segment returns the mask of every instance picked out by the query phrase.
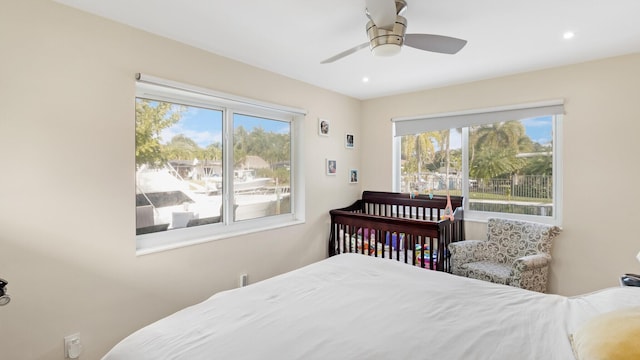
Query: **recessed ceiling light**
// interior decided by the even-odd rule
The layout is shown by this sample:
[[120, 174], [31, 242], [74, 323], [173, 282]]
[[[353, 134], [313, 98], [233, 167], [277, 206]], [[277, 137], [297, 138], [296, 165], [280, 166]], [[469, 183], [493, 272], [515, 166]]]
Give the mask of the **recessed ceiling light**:
[[575, 35], [575, 33], [570, 31], [568, 31], [564, 33], [563, 36], [564, 39], [570, 39], [574, 37]]
[[365, 83], [369, 82], [369, 78], [365, 76], [365, 77], [362, 78], [362, 82]]

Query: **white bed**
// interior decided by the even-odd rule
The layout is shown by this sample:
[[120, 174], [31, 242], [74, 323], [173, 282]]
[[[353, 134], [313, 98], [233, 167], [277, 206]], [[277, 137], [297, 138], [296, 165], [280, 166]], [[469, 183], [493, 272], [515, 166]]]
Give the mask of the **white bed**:
[[623, 287], [606, 289], [594, 293], [573, 297], [543, 294], [427, 270], [390, 260], [355, 254], [342, 254], [285, 274], [242, 288], [219, 293], [203, 302], [184, 309], [137, 331], [120, 342], [104, 356], [103, 360], [186, 359], [436, 359], [574, 359], [569, 336], [591, 318], [599, 314], [630, 306], [640, 306], [640, 288]]

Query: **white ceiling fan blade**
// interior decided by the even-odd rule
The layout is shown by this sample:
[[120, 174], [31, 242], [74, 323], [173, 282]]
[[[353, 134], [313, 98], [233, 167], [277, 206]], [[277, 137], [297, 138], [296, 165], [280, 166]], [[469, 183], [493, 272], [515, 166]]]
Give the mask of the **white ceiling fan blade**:
[[366, 42], [344, 51], [321, 62], [321, 64], [331, 63], [342, 58], [354, 53], [360, 50], [369, 46], [369, 42]]
[[461, 50], [466, 45], [467, 41], [462, 39], [438, 35], [426, 34], [405, 34], [404, 45], [427, 51], [449, 54], [454, 54]]
[[396, 9], [395, 0], [366, 0], [366, 10], [369, 17], [377, 27], [387, 30], [392, 30], [395, 23], [396, 17]]

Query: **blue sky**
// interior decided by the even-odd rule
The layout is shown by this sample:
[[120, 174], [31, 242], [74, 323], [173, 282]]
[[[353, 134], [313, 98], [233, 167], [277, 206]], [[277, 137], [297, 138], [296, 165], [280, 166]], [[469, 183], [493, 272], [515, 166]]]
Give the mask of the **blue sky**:
[[[523, 125], [524, 125], [526, 134], [530, 137], [532, 141], [545, 145], [550, 143], [552, 139], [552, 116], [541, 116], [538, 117], [521, 120]], [[461, 149], [461, 135], [457, 132], [451, 132], [450, 145], [451, 149]]]
[[[163, 142], [167, 142], [175, 135], [182, 134], [194, 140], [200, 147], [204, 147], [222, 140], [222, 111], [206, 109], [194, 107], [188, 107], [180, 122], [173, 126], [164, 130], [161, 135]], [[547, 144], [551, 142], [552, 134], [552, 116], [541, 116], [522, 120], [527, 135], [535, 142], [542, 144]], [[257, 126], [261, 126], [265, 131], [270, 132], [282, 133], [289, 131], [289, 124], [285, 122], [265, 119], [242, 115], [236, 115], [234, 121], [236, 126], [242, 125], [248, 132]], [[451, 144], [451, 148], [460, 148], [460, 140], [458, 134], [452, 134]]]
[[526, 131], [527, 135], [535, 142], [542, 144], [547, 144], [551, 142], [552, 138], [552, 116], [542, 116], [528, 119], [522, 121]]
[[202, 109], [193, 107], [189, 107], [186, 113], [183, 113], [180, 121], [171, 127], [164, 129], [161, 133], [162, 142], [167, 143], [176, 135], [182, 134], [196, 142], [200, 147], [204, 148], [216, 142], [221, 142], [222, 136], [222, 112], [206, 109]]
[[[194, 107], [188, 107], [186, 112], [182, 114], [181, 120], [173, 126], [162, 131], [161, 136], [163, 143], [167, 143], [172, 138], [177, 135], [182, 134], [194, 140], [200, 147], [204, 148], [214, 143], [222, 141], [222, 111], [206, 109]], [[266, 119], [237, 114], [234, 118], [234, 126], [242, 126], [248, 131], [260, 126], [267, 132], [285, 133], [289, 132], [289, 124], [286, 122]]]

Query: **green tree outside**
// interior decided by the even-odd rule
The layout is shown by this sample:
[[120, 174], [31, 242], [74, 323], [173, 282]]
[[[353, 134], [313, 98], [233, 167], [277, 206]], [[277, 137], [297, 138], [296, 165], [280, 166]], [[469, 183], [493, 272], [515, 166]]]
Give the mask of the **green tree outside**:
[[[222, 161], [223, 149], [219, 142], [214, 143], [202, 149], [195, 141], [184, 134], [177, 134], [166, 144], [161, 143], [161, 132], [179, 122], [187, 108], [169, 103], [137, 99], [136, 104], [136, 163], [138, 167], [144, 164], [154, 167], [160, 167], [172, 160], [191, 160], [198, 159], [205, 162], [210, 161]], [[265, 131], [262, 127], [258, 126], [248, 131], [242, 126], [237, 126], [234, 131], [234, 167], [238, 169], [246, 160], [247, 156], [252, 155], [259, 156], [271, 165], [284, 164], [276, 169], [260, 169], [260, 176], [277, 178], [280, 184], [288, 184], [290, 180], [290, 174], [288, 168], [290, 161], [290, 135]]]
[[161, 131], [177, 123], [181, 118], [181, 114], [185, 107], [175, 106], [169, 103], [151, 101], [144, 99], [136, 99], [136, 124], [135, 128], [136, 134], [135, 138], [136, 146], [136, 166], [140, 166], [144, 164], [154, 167], [159, 167], [166, 163], [168, 159], [168, 155], [164, 149], [160, 141], [160, 137]]

